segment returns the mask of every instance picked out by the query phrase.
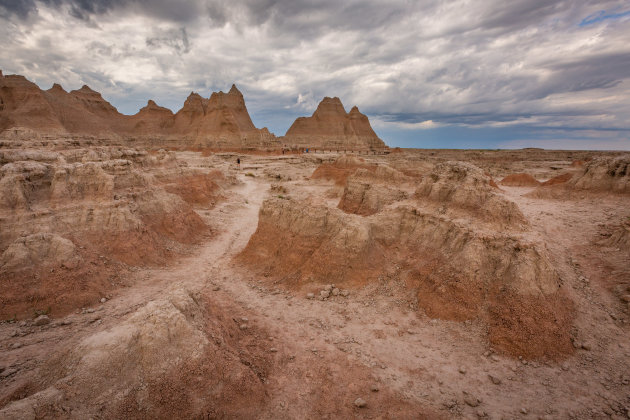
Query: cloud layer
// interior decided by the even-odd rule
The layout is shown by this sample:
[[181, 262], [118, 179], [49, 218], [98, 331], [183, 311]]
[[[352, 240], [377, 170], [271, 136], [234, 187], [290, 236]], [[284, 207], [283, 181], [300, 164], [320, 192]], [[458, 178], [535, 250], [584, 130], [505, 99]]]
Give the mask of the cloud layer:
[[[281, 136], [296, 116], [310, 114], [323, 96], [339, 96], [348, 109], [355, 104], [372, 118], [375, 128], [389, 144], [423, 147], [428, 134], [444, 133], [444, 145], [456, 145], [458, 138], [472, 138], [472, 147], [543, 145], [549, 140], [549, 147], [630, 148], [630, 7], [615, 1], [492, 0], [481, 2], [454, 0], [440, 2], [355, 0], [344, 2], [325, 0], [314, 2], [283, 0], [104, 0], [0, 0], [0, 35], [4, 40], [0, 55], [0, 67], [7, 73], [21, 73], [45, 88], [58, 81], [71, 90], [85, 83], [98, 90], [124, 113], [135, 113], [150, 98], [176, 111], [193, 89], [206, 96], [213, 90], [227, 89], [234, 81], [244, 93], [256, 125], [267, 125]], [[493, 133], [503, 133], [504, 139], [494, 138]]]

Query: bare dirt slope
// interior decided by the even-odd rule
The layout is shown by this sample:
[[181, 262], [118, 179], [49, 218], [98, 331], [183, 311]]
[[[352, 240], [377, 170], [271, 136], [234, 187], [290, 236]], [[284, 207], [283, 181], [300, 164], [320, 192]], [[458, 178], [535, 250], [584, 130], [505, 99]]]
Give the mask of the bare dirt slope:
[[[483, 185], [483, 195], [455, 188], [443, 179], [444, 168], [429, 158], [416, 165], [418, 154], [372, 158], [357, 164], [333, 164], [334, 179], [310, 179], [317, 166], [335, 159], [332, 155], [244, 157], [239, 182], [224, 186], [223, 201], [195, 205], [194, 210], [213, 233], [166, 266], [134, 267], [124, 274], [125, 285], [106, 300], [65, 316], [50, 315], [50, 322], [27, 319], [0, 323], [0, 418], [537, 418], [625, 418], [629, 415], [630, 351], [627, 302], [630, 256], [625, 236], [630, 200], [626, 194], [594, 196], [587, 191], [569, 199], [531, 197], [528, 193], [539, 187], [494, 187], [483, 173], [500, 173], [505, 163], [496, 156], [468, 159], [463, 151], [460, 158], [479, 167], [465, 185]], [[424, 219], [476, 238], [490, 236], [496, 219], [469, 209], [472, 197], [490, 209], [517, 209], [518, 218], [501, 218], [495, 240], [508, 234], [533, 244], [543, 255], [573, 309], [566, 332], [571, 348], [555, 357], [525, 357], [500, 351], [488, 340], [492, 330], [486, 305], [493, 306], [493, 296], [462, 318], [431, 313], [419, 293], [423, 290], [405, 274], [409, 264], [423, 259], [416, 254], [387, 254], [414, 258], [393, 260], [376, 271], [369, 282], [343, 280], [341, 266], [333, 266], [327, 277], [300, 277], [299, 287], [274, 273], [251, 266], [240, 255], [255, 239], [262, 202], [299, 206], [307, 212], [324, 210], [359, 230], [399, 212], [398, 206], [415, 207]], [[235, 173], [233, 154], [218, 155], [209, 160], [188, 152], [177, 154], [194, 168], [211, 166], [228, 177]], [[551, 173], [559, 160], [571, 165], [566, 156], [556, 155], [514, 172]], [[379, 169], [382, 176], [352, 172], [384, 164], [397, 170]], [[391, 194], [386, 178], [396, 175], [395, 185], [403, 194]], [[363, 244], [386, 234], [377, 230]], [[303, 229], [314, 229], [305, 217]], [[476, 280], [491, 279], [486, 272]], [[459, 250], [453, 241], [449, 253]], [[521, 266], [521, 278], [529, 272]], [[502, 256], [500, 247], [491, 252]]]

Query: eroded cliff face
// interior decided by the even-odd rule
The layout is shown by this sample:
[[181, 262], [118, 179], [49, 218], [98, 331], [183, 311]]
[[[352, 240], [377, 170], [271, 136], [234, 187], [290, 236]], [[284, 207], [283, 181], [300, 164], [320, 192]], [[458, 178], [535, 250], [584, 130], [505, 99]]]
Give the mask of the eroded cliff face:
[[58, 83], [46, 92], [20, 75], [0, 76], [0, 132], [8, 129], [27, 130], [38, 133], [55, 134], [79, 134], [104, 136], [114, 138], [149, 138], [152, 144], [159, 146], [188, 147], [245, 148], [279, 147], [280, 143], [266, 128], [260, 129], [255, 127], [248, 113], [242, 93], [233, 85], [229, 92], [215, 92], [207, 99], [193, 92], [186, 100], [182, 109], [175, 114], [151, 100], [135, 115], [123, 115], [97, 92], [86, 86], [67, 93]]
[[211, 207], [221, 198], [223, 186], [233, 183], [217, 169], [191, 168], [178, 162], [172, 152], [161, 151], [153, 154], [138, 150], [115, 147], [99, 147], [58, 150], [34, 150], [3, 149], [0, 153], [0, 283], [4, 291], [0, 313], [1, 317], [22, 316], [32, 313], [32, 309], [52, 307], [60, 314], [86, 304], [116, 287], [114, 278], [129, 266], [161, 265], [171, 259], [213, 233], [194, 208], [198, 206]]
[[286, 145], [295, 145], [301, 147], [337, 150], [382, 150], [387, 148], [383, 141], [378, 137], [371, 127], [368, 118], [358, 110], [356, 106], [347, 114], [339, 98], [324, 97], [311, 117], [299, 117], [291, 126], [282, 140]]

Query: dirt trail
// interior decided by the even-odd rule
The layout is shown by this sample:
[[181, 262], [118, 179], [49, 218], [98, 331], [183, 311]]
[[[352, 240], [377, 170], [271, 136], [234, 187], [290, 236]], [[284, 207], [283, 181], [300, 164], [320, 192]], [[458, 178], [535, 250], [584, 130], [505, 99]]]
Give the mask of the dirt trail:
[[[60, 319], [54, 319], [52, 323], [53, 328], [22, 327], [7, 323], [0, 324], [0, 335], [4, 348], [0, 355], [0, 366], [11, 366], [27, 381], [34, 372], [51, 354], [71, 348], [83, 338], [114, 325], [150, 301], [158, 298], [169, 291], [183, 288], [193, 291], [199, 290], [206, 285], [220, 264], [224, 264], [247, 243], [248, 239], [256, 228], [259, 208], [265, 195], [267, 186], [259, 183], [246, 176], [240, 176], [244, 183], [232, 189], [227, 200], [210, 210], [198, 211], [215, 230], [215, 235], [207, 242], [199, 246], [193, 256], [183, 258], [170, 267], [162, 268], [138, 269], [126, 281], [128, 287], [117, 291], [114, 297], [103, 304], [88, 308]], [[0, 385], [0, 390], [6, 386], [19, 389], [20, 383], [7, 384], [4, 380]]]

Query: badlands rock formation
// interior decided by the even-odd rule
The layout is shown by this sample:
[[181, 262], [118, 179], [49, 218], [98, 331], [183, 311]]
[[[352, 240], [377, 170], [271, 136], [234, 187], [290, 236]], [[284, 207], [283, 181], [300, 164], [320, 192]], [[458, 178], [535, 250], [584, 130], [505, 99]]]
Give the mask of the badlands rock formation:
[[276, 147], [281, 145], [266, 128], [258, 129], [254, 126], [248, 113], [242, 93], [233, 85], [228, 93], [214, 92], [208, 100], [195, 93], [191, 93], [181, 110], [174, 114], [169, 110], [159, 106], [152, 100], [135, 115], [129, 116], [121, 114], [97, 92], [86, 86], [67, 93], [58, 83], [45, 92], [22, 76], [14, 75], [0, 76], [0, 132], [10, 129], [26, 129], [42, 133], [65, 133], [99, 135], [130, 138], [137, 142], [137, 138], [148, 138], [153, 146], [232, 148], [234, 149]]
[[[415, 199], [410, 199], [407, 190], [414, 189], [412, 179], [389, 167], [379, 165], [370, 169], [358, 168], [347, 180], [338, 209], [299, 200], [274, 199], [263, 202], [258, 228], [240, 258], [252, 268], [301, 290], [334, 277], [336, 284], [345, 286], [378, 283], [386, 272], [396, 272], [416, 295], [415, 301], [429, 316], [455, 320], [480, 319], [488, 324], [490, 342], [498, 349], [517, 355], [557, 357], [570, 352], [569, 330], [571, 303], [558, 291], [560, 278], [550, 262], [545, 244], [527, 239], [520, 233], [526, 226], [525, 218], [514, 202], [501, 195], [489, 177], [473, 165], [460, 162], [449, 162], [436, 165], [415, 190]], [[537, 346], [528, 345], [536, 336]]]
[[164, 263], [211, 232], [193, 208], [197, 204], [212, 205], [220, 198], [221, 185], [229, 184], [221, 173], [180, 168], [172, 153], [162, 151], [154, 154], [116, 147], [76, 149], [35, 153], [21, 150], [0, 150], [0, 218], [2, 225], [0, 232], [0, 286], [6, 290], [0, 310], [0, 317], [23, 316], [36, 309], [44, 310], [52, 305], [60, 313], [75, 309], [114, 288], [112, 277], [126, 265], [138, 266]]
[[385, 144], [376, 134], [371, 127], [368, 118], [355, 106], [347, 114], [339, 98], [324, 97], [311, 117], [300, 117], [296, 119], [282, 140], [286, 145], [306, 148], [336, 150], [373, 151], [381, 151], [387, 148]]

